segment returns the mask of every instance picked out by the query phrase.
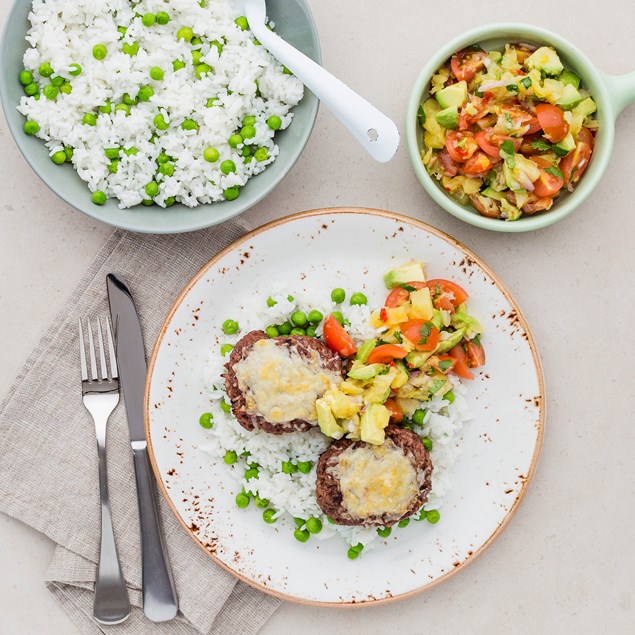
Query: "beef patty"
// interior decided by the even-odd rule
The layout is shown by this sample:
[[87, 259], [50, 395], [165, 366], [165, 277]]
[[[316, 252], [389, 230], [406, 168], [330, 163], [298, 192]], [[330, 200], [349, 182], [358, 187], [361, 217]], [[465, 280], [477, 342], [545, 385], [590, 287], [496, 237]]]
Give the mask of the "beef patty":
[[232, 405], [233, 414], [241, 425], [248, 430], [258, 429], [274, 434], [308, 430], [317, 425], [315, 402], [333, 383], [338, 384], [342, 381], [343, 368], [341, 358], [320, 341], [309, 336], [284, 336], [269, 338], [264, 331], [253, 331], [246, 334], [236, 345], [231, 352], [225, 375], [226, 390]]
[[418, 435], [409, 430], [390, 425], [385, 429], [386, 439], [382, 445], [373, 445], [360, 441], [341, 439], [335, 442], [320, 457], [317, 468], [316, 496], [319, 507], [338, 525], [390, 526], [415, 513], [426, 501], [430, 490], [433, 467], [429, 454]]

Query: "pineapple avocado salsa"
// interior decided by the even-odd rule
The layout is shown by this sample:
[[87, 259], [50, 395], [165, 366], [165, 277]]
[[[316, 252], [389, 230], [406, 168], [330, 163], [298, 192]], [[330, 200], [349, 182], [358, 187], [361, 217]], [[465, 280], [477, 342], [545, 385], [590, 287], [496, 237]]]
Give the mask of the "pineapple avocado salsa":
[[550, 209], [564, 188], [571, 192], [591, 160], [598, 123], [594, 116], [596, 104], [575, 73], [565, 69], [556, 51], [547, 45], [537, 48], [524, 43], [506, 44], [503, 51], [486, 51], [477, 46], [459, 51], [431, 77], [430, 97], [419, 107], [418, 120], [424, 131], [422, 159], [428, 173], [440, 182], [441, 186], [461, 204], [470, 204], [483, 216], [509, 221]]

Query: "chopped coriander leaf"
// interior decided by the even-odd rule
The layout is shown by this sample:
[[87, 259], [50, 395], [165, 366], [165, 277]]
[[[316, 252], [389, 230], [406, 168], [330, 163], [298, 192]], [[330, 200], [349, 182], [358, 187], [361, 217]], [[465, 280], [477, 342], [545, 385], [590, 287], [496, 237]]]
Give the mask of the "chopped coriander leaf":
[[443, 372], [445, 372], [450, 369], [453, 365], [453, 361], [449, 360], [443, 360], [438, 363], [438, 368]]
[[417, 115], [417, 119], [418, 119], [420, 126], [421, 124], [422, 128], [426, 121], [426, 116], [422, 105], [420, 105], [418, 109]]
[[530, 77], [524, 77], [521, 81], [520, 79], [520, 84], [524, 86], [527, 89], [531, 87], [532, 83], [532, 81]]
[[507, 84], [506, 87], [507, 91], [514, 93], [518, 93], [519, 92], [519, 88], [518, 84], [513, 83], [511, 84]]
[[552, 147], [550, 143], [543, 139], [536, 139], [531, 142], [532, 149], [533, 148], [542, 151], [549, 151]]
[[406, 284], [401, 284], [400, 287], [409, 292], [412, 292], [416, 290], [416, 288], [410, 285]]
[[400, 332], [399, 331], [395, 331], [393, 334], [398, 343], [403, 343], [403, 338]]
[[421, 327], [419, 331], [420, 337], [418, 344], [423, 345], [427, 344], [430, 334], [434, 326], [432, 322], [424, 322]]
[[562, 171], [555, 167], [547, 167], [549, 168], [544, 168], [545, 172], [549, 173], [557, 178], [564, 180], [564, 177]]

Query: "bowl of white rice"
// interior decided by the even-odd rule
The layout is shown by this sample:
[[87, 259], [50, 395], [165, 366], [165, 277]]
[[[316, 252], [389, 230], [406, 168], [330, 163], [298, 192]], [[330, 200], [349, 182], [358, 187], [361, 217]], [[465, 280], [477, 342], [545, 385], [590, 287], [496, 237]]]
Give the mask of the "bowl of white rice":
[[[307, 142], [317, 116], [318, 100], [259, 43], [231, 0], [143, 0], [133, 5], [126, 0], [93, 3], [88, 0], [16, 0], [7, 18], [0, 50], [1, 61], [0, 94], [8, 126], [22, 154], [43, 182], [70, 205], [92, 218], [124, 229], [147, 233], [175, 233], [202, 229], [238, 215], [265, 197], [291, 169]], [[319, 63], [320, 48], [316, 29], [306, 0], [268, 0], [268, 25], [294, 46]]]

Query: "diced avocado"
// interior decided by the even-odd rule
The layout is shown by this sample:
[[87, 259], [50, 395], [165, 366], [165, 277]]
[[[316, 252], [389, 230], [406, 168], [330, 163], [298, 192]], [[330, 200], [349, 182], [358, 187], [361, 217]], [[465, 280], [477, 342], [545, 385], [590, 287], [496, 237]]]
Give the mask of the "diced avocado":
[[465, 336], [469, 339], [471, 339], [477, 335], [481, 335], [483, 332], [483, 328], [477, 319], [466, 313], [457, 311], [452, 317], [452, 324], [456, 329], [465, 328]]
[[412, 261], [397, 268], [389, 270], [384, 276], [384, 282], [389, 289], [414, 281], [421, 282], [425, 282], [425, 277], [422, 263], [417, 261]]
[[573, 86], [576, 90], [579, 89], [581, 80], [576, 74], [568, 70], [564, 70], [558, 78], [563, 84]]
[[571, 84], [567, 84], [564, 88], [561, 98], [557, 101], [557, 105], [558, 105], [565, 110], [570, 110], [580, 103], [581, 99], [582, 99], [580, 94], [576, 88]]
[[348, 373], [348, 376], [352, 379], [367, 381], [372, 379], [377, 376], [377, 375], [388, 368], [385, 364], [378, 364], [362, 365], [354, 365]]
[[413, 319], [431, 320], [434, 309], [429, 289], [426, 287], [421, 289], [410, 292], [410, 300], [412, 307], [412, 315]]
[[373, 378], [372, 382], [365, 392], [364, 399], [367, 403], [382, 403], [390, 396], [390, 387], [397, 373], [396, 369], [392, 367], [387, 374], [378, 375]]
[[446, 339], [440, 341], [434, 353], [444, 353], [450, 350], [460, 342], [464, 336], [467, 328], [459, 328]]
[[390, 418], [390, 411], [384, 406], [377, 403], [372, 403], [361, 416], [360, 429], [361, 440], [374, 445], [381, 445], [385, 439], [385, 435], [384, 428], [388, 425]]
[[355, 398], [345, 394], [337, 388], [333, 387], [327, 391], [322, 399], [327, 403], [333, 415], [338, 419], [349, 419], [359, 413], [362, 406], [361, 400]]
[[597, 107], [593, 99], [589, 97], [584, 100], [577, 105], [573, 110], [573, 114], [580, 116], [584, 119], [597, 111]]
[[436, 395], [443, 395], [453, 388], [452, 385], [442, 373], [437, 373], [432, 377], [432, 381], [427, 386], [429, 396], [432, 397]]
[[505, 197], [502, 193], [497, 191], [490, 187], [488, 187], [480, 193], [484, 196], [498, 201], [502, 201]]
[[364, 342], [360, 347], [355, 358], [356, 360], [366, 364], [368, 357], [377, 344], [377, 340], [372, 339]]
[[435, 309], [434, 308], [432, 317], [430, 319], [431, 321], [437, 329], [441, 330], [443, 327], [443, 317], [441, 311], [437, 309]]
[[421, 368], [432, 354], [432, 352], [422, 351], [412, 351], [406, 356], [406, 360], [408, 364], [415, 368]]
[[449, 130], [454, 130], [458, 128], [459, 124], [459, 120], [458, 109], [454, 106], [442, 110], [436, 114], [435, 118], [438, 123], [443, 127]]
[[548, 75], [555, 76], [560, 75], [564, 68], [557, 53], [553, 48], [544, 46], [539, 48], [525, 60], [524, 64], [527, 69], [538, 69]]
[[568, 133], [566, 137], [561, 141], [554, 145], [554, 150], [556, 154], [564, 156], [574, 149], [576, 144], [572, 134]]
[[340, 439], [344, 434], [344, 432], [337, 422], [328, 404], [322, 399], [318, 399], [315, 403], [317, 414], [319, 427], [323, 434], [334, 439]]
[[446, 133], [444, 128], [437, 122], [435, 116], [442, 109], [434, 98], [429, 98], [423, 105], [423, 110], [425, 117], [425, 121], [423, 125], [424, 131], [424, 143], [427, 148], [437, 149], [441, 149], [445, 147], [445, 137]]
[[461, 81], [459, 82], [448, 86], [437, 92], [435, 96], [442, 109], [446, 109], [451, 107], [460, 108], [467, 102], [468, 93], [466, 81]]
[[410, 374], [405, 365], [402, 361], [398, 360], [395, 363], [395, 367], [397, 371], [396, 375], [391, 384], [391, 389], [397, 389], [407, 383], [410, 376]]
[[504, 217], [506, 221], [515, 221], [519, 219], [522, 215], [522, 211], [517, 207], [513, 205], [506, 200], [500, 201], [501, 217], [505, 216]]

